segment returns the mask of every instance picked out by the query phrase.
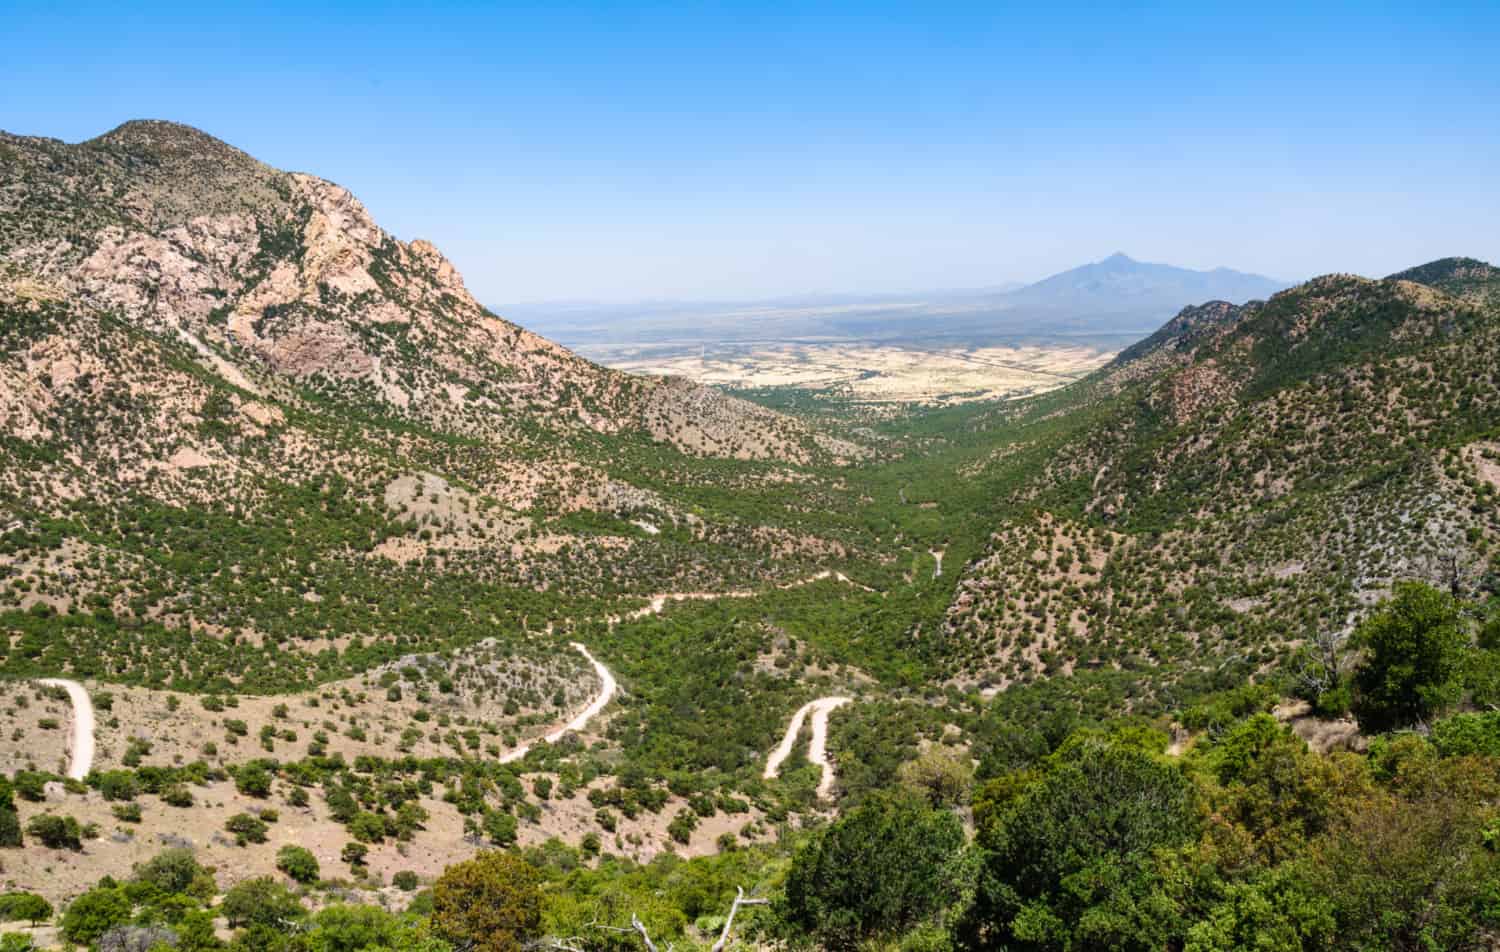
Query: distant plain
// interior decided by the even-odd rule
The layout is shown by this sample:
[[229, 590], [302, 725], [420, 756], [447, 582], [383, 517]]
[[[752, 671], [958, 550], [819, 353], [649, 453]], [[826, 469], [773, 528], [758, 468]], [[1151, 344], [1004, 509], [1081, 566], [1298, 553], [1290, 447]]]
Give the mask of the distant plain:
[[972, 346], [920, 346], [916, 344], [794, 341], [609, 345], [583, 348], [587, 356], [608, 366], [635, 373], [675, 375], [708, 384], [739, 389], [779, 387], [832, 391], [857, 403], [914, 402], [940, 404], [1012, 398], [1049, 391], [1077, 379], [1108, 362], [1117, 349], [1096, 343], [1025, 343]]

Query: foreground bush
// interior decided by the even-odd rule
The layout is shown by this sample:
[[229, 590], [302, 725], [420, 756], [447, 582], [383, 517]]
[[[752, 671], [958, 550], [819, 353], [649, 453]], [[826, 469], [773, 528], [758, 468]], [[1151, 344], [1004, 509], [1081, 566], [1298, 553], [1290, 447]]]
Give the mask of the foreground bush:
[[488, 851], [473, 859], [448, 868], [433, 887], [433, 926], [436, 933], [457, 947], [487, 952], [518, 952], [525, 943], [536, 936], [541, 922], [541, 897], [538, 872], [518, 856]]

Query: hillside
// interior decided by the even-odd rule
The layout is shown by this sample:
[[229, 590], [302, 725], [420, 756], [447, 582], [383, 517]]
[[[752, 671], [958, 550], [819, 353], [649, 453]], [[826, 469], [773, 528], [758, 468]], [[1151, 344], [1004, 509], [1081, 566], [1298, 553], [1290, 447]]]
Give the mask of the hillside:
[[[66, 667], [169, 682], [204, 684], [221, 676], [266, 687], [299, 683], [285, 662], [245, 667], [234, 659], [294, 640], [370, 638], [383, 658], [433, 591], [433, 570], [459, 593], [443, 636], [471, 642], [498, 622], [513, 631], [543, 624], [568, 601], [675, 584], [711, 588], [800, 574], [836, 546], [807, 534], [705, 508], [686, 493], [724, 461], [744, 464], [743, 480], [783, 482], [806, 464], [836, 466], [867, 452], [790, 418], [688, 382], [608, 371], [491, 313], [474, 301], [451, 264], [427, 241], [401, 242], [380, 229], [348, 191], [308, 174], [280, 172], [192, 128], [163, 122], [131, 122], [83, 144], [0, 135], [0, 525], [5, 602], [35, 612], [44, 647], [7, 661], [12, 671], [55, 668], [64, 646], [53, 611], [86, 622], [88, 649]], [[120, 650], [124, 622], [148, 625], [179, 673], [155, 669], [150, 652]], [[695, 542], [718, 554], [712, 563], [680, 557]], [[358, 669], [363, 662], [334, 662], [327, 674]], [[765, 560], [775, 552], [790, 562], [773, 569]], [[475, 618], [471, 598], [492, 606]]]
[[1478, 589], [1497, 529], [1492, 462], [1500, 410], [1500, 317], [1491, 303], [1500, 275], [1479, 263], [1451, 259], [1378, 281], [1341, 274], [1319, 278], [1263, 301], [1237, 307], [1221, 302], [1188, 309], [1062, 398], [1015, 415], [1023, 431], [1050, 422], [1068, 429], [1010, 494], [1013, 510], [1031, 514], [1008, 520], [963, 580], [947, 618], [948, 635], [967, 646], [965, 670], [999, 672], [1000, 682], [1083, 667], [1132, 667], [1239, 654], [1262, 666], [1322, 632], [1345, 631], [1400, 578], [1423, 578], [1468, 594]]

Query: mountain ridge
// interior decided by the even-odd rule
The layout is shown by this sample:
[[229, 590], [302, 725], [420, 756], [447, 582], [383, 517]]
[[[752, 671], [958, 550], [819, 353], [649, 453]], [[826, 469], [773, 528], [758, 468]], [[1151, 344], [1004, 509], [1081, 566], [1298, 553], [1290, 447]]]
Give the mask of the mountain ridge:
[[[692, 452], [803, 456], [816, 451], [812, 436], [758, 408], [677, 383], [628, 377], [598, 367], [478, 305], [451, 263], [428, 241], [399, 242], [382, 230], [348, 191], [313, 175], [279, 172], [198, 129], [155, 120], [136, 120], [77, 145], [5, 135], [0, 142], [15, 155], [6, 182], [11, 201], [0, 207], [0, 264], [50, 284], [87, 306], [117, 311], [153, 332], [179, 336], [216, 367], [236, 365], [240, 383], [266, 372], [338, 400], [362, 392], [394, 415], [479, 436], [508, 434], [496, 413], [543, 412], [564, 428], [570, 418], [600, 432], [637, 428]], [[688, 414], [695, 403], [736, 419], [725, 427], [709, 416], [689, 439], [658, 421]]]

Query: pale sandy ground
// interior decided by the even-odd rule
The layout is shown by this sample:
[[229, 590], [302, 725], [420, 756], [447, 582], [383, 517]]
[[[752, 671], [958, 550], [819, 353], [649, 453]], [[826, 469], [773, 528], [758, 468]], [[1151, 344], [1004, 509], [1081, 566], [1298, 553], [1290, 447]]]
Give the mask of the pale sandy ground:
[[[350, 838], [346, 829], [328, 816], [322, 796], [315, 790], [307, 808], [290, 807], [282, 798], [287, 785], [280, 780], [268, 801], [240, 795], [228, 781], [192, 788], [198, 804], [188, 809], [174, 808], [147, 794], [136, 799], [144, 815], [142, 824], [121, 823], [111, 815], [110, 805], [96, 791], [81, 795], [56, 792], [45, 804], [17, 800], [22, 823], [42, 812], [72, 815], [82, 823], [98, 823], [103, 835], [98, 839], [85, 841], [83, 851], [51, 850], [30, 839], [23, 849], [5, 851], [0, 891], [24, 890], [40, 893], [58, 906], [89, 888], [103, 875], [128, 878], [133, 867], [172, 845], [191, 845], [202, 863], [213, 868], [221, 889], [249, 877], [275, 874], [274, 857], [281, 845], [306, 846], [318, 858], [324, 879], [350, 879], [351, 869], [338, 855]], [[645, 860], [669, 848], [683, 857], [715, 853], [719, 835], [733, 832], [743, 843], [773, 835], [759, 811], [732, 816], [721, 813], [702, 821], [686, 846], [671, 841], [665, 827], [687, 803], [673, 796], [658, 815], [643, 811], [635, 820], [619, 817], [616, 835], [603, 832], [594, 820], [595, 809], [580, 789], [572, 799], [539, 801], [544, 816], [538, 824], [522, 820], [519, 831], [521, 845], [536, 845], [555, 835], [576, 847], [588, 832], [600, 833], [605, 851]], [[371, 846], [367, 861], [372, 878], [387, 884], [396, 871], [411, 870], [428, 882], [449, 866], [486, 847], [464, 836], [463, 819], [454, 806], [442, 801], [441, 786], [420, 802], [431, 816], [409, 844], [389, 840]], [[255, 811], [267, 805], [280, 811], [280, 819], [269, 826], [267, 843], [237, 846], [223, 828], [224, 820], [237, 813]], [[522, 781], [530, 791], [533, 777], [527, 774]]]
[[702, 383], [734, 387], [792, 386], [813, 389], [844, 387], [854, 399], [866, 402], [930, 402], [949, 403], [1020, 396], [1054, 389], [1081, 377], [1108, 362], [1114, 353], [1089, 346], [996, 346], [977, 348], [920, 349], [889, 345], [820, 344], [795, 342], [720, 348], [686, 348], [679, 354], [657, 346], [648, 350], [624, 347], [598, 355], [606, 365], [633, 372], [682, 376]]

